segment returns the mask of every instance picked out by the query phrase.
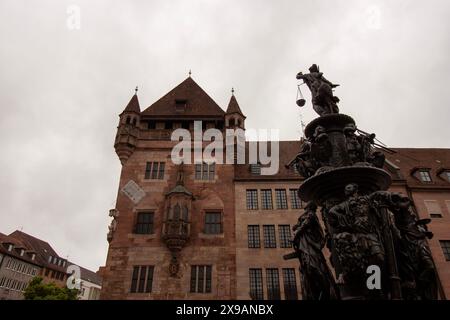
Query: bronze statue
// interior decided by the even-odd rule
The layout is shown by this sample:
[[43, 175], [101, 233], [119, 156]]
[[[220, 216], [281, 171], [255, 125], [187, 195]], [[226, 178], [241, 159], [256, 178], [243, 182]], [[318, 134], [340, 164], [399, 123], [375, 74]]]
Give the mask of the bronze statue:
[[404, 298], [410, 300], [437, 300], [437, 277], [430, 250], [426, 242], [426, 238], [431, 239], [434, 234], [427, 229], [427, 224], [431, 221], [427, 219], [418, 220], [410, 209], [410, 199], [404, 196], [400, 196], [391, 209], [394, 215], [395, 222], [395, 226], [398, 231], [396, 239], [396, 253], [398, 258], [400, 275], [402, 279], [402, 290]]
[[333, 95], [332, 89], [338, 86], [337, 84], [333, 84], [324, 77], [323, 78], [323, 73], [319, 71], [319, 67], [314, 63], [309, 69], [310, 73], [304, 75], [301, 71], [297, 75], [297, 79], [302, 79], [306, 84], [310, 90], [312, 95], [312, 99], [313, 109], [321, 116], [328, 114], [339, 113], [339, 109], [337, 105], [339, 98]]
[[[285, 255], [285, 259], [299, 258], [300, 262], [303, 299], [341, 299], [345, 300], [364, 299], [437, 299], [437, 275], [427, 241], [432, 235], [427, 229], [428, 220], [417, 220], [410, 210], [410, 200], [404, 196], [386, 191], [392, 183], [392, 177], [383, 168], [386, 153], [396, 153], [377, 140], [375, 134], [365, 132], [357, 128], [355, 120], [350, 116], [340, 113], [337, 104], [340, 100], [333, 95], [333, 88], [338, 86], [324, 78], [316, 64], [310, 66], [308, 74], [298, 73], [296, 79], [302, 79], [311, 91], [313, 108], [320, 116], [310, 122], [303, 130], [305, 137], [300, 152], [287, 166], [295, 164], [304, 178], [298, 190], [299, 197], [308, 204], [304, 214], [299, 217], [293, 242], [295, 252]], [[322, 253], [325, 242], [331, 254], [330, 261], [336, 275], [335, 282]], [[326, 237], [316, 214], [317, 205], [322, 208], [322, 218]], [[376, 278], [379, 284], [369, 283]], [[297, 104], [304, 105], [301, 98]], [[375, 269], [373, 276], [368, 274]]]
[[324, 256], [322, 250], [325, 244], [325, 240], [323, 232], [318, 220], [316, 213], [317, 206], [313, 202], [309, 202], [306, 207], [304, 212], [299, 218], [297, 223], [293, 228], [294, 233], [293, 246], [295, 251], [300, 262], [300, 266], [302, 289], [302, 298], [305, 300], [324, 300], [337, 299], [337, 292], [332, 274], [328, 267]]
[[381, 235], [379, 231], [380, 219], [373, 207], [371, 201], [371, 196], [360, 196], [358, 193], [358, 185], [352, 183], [345, 186], [345, 195], [347, 199], [343, 202], [329, 209], [327, 220], [333, 228], [333, 242], [336, 249], [337, 257], [342, 267], [342, 273], [337, 276], [340, 283], [350, 280], [358, 279], [366, 276], [366, 270], [369, 265], [375, 265], [382, 266], [384, 262], [384, 250]]

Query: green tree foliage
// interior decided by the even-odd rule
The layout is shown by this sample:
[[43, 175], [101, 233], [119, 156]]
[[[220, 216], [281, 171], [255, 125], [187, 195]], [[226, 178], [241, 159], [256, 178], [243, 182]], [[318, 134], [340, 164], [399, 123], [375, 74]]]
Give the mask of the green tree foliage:
[[69, 289], [66, 287], [62, 288], [53, 283], [43, 283], [43, 279], [40, 277], [34, 277], [31, 281], [25, 291], [24, 296], [26, 300], [77, 300], [78, 290], [76, 289]]

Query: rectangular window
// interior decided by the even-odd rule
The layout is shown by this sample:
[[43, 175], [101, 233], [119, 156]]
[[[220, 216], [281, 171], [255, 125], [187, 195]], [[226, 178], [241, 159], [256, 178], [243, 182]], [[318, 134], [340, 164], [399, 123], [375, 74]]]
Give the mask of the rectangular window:
[[138, 288], [138, 292], [142, 293], [143, 292], [144, 292], [146, 278], [147, 268], [146, 266], [141, 266], [140, 269], [139, 284]]
[[290, 248], [291, 246], [291, 241], [290, 243], [291, 238], [290, 225], [279, 225], [279, 229], [280, 247], [283, 248]]
[[139, 212], [137, 215], [137, 221], [135, 227], [135, 233], [138, 234], [153, 234], [154, 232], [154, 213], [152, 212]]
[[268, 300], [280, 300], [281, 297], [280, 292], [279, 276], [278, 269], [274, 268], [268, 268], [270, 269], [266, 269], [266, 278], [267, 288]]
[[447, 179], [447, 181], [449, 181], [450, 183], [450, 171], [446, 171], [445, 174], [445, 175]]
[[202, 176], [201, 171], [202, 173], [202, 165], [200, 164], [195, 164], [195, 179], [197, 180], [201, 180]]
[[195, 164], [195, 180], [214, 180], [215, 176], [215, 163], [208, 164], [204, 162], [200, 164], [199, 163]]
[[445, 257], [446, 261], [450, 261], [450, 241], [448, 240], [441, 240], [439, 241]]
[[163, 180], [164, 178], [165, 162], [147, 162], [146, 165], [145, 175], [145, 179], [156, 179]]
[[153, 162], [152, 168], [152, 172], [151, 179], [157, 179], [158, 175], [159, 163], [157, 162]]
[[159, 165], [158, 179], [161, 180], [165, 179], [164, 178], [165, 164], [164, 162], [160, 162]]
[[272, 198], [272, 190], [270, 189], [265, 189], [261, 190], [261, 197], [262, 203], [261, 203], [263, 211], [264, 210], [269, 210], [273, 209]]
[[154, 270], [154, 266], [134, 266], [132, 276], [131, 286], [130, 293], [148, 293], [152, 291], [153, 274]]
[[298, 190], [296, 189], [290, 189], [291, 209], [298, 209], [302, 208], [302, 203], [298, 195]]
[[295, 273], [295, 269], [293, 268], [284, 268], [282, 269], [283, 275], [283, 279], [285, 296], [285, 300], [298, 300], [297, 287]]
[[264, 243], [264, 247], [267, 248], [276, 248], [275, 228], [275, 226], [273, 225], [264, 225], [263, 227]]
[[276, 189], [275, 192], [276, 195], [277, 209], [286, 209], [288, 208], [287, 203], [287, 199], [286, 190], [284, 189]]
[[209, 166], [208, 171], [209, 169], [209, 180], [214, 180], [215, 174], [215, 163], [211, 163]]
[[423, 182], [432, 182], [431, 176], [429, 171], [427, 170], [420, 170], [419, 173], [420, 180]]
[[257, 210], [258, 208], [258, 195], [257, 190], [253, 189], [249, 190], [246, 190], [247, 209], [248, 210]]
[[145, 175], [145, 179], [150, 179], [151, 175], [152, 162], [147, 162], [146, 165]]
[[254, 300], [262, 300], [264, 299], [263, 288], [262, 269], [252, 268], [249, 271], [250, 294], [251, 299]]
[[222, 216], [221, 212], [205, 212], [205, 223], [204, 232], [207, 234], [218, 234], [222, 233]]
[[191, 268], [190, 292], [197, 293], [210, 293], [212, 285], [211, 286], [212, 276], [212, 267], [209, 265], [192, 265]]
[[260, 248], [260, 226], [258, 225], [248, 225], [248, 248]]
[[140, 267], [139, 266], [135, 266], [133, 269], [132, 279], [130, 292], [133, 293], [137, 292], [137, 284], [139, 272]]

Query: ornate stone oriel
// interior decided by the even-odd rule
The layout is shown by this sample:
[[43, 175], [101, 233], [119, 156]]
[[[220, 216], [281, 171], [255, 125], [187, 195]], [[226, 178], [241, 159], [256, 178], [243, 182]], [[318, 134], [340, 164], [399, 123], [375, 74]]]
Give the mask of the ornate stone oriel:
[[[324, 78], [317, 65], [312, 65], [309, 74], [298, 73], [297, 79], [302, 79], [311, 90], [313, 108], [320, 115], [305, 127], [306, 138], [296, 158], [291, 162], [305, 179], [298, 191], [299, 197], [308, 203], [305, 211], [294, 228], [293, 253], [285, 256], [286, 259], [298, 257], [300, 264], [303, 298], [315, 300], [338, 299], [348, 300], [355, 299], [437, 299], [436, 273], [426, 239], [433, 236], [426, 228], [427, 220], [418, 220], [410, 205], [411, 201], [406, 196], [386, 191], [391, 183], [391, 177], [383, 168], [385, 157], [381, 150], [391, 151], [375, 143], [375, 134], [369, 134], [358, 129], [354, 120], [350, 116], [339, 113], [338, 98], [334, 96], [333, 90], [336, 86]], [[379, 270], [379, 285], [368, 285], [371, 270]], [[330, 252], [330, 263], [334, 270], [333, 276], [321, 251], [325, 244]], [[317, 207], [321, 207], [321, 216], [324, 227], [323, 231], [315, 212]]]
[[171, 253], [171, 260], [169, 266], [169, 273], [172, 277], [176, 277], [180, 268], [179, 263], [179, 256], [182, 249], [184, 247], [190, 236], [190, 215], [193, 197], [192, 193], [185, 188], [184, 183], [184, 176], [183, 163], [179, 167], [176, 186], [166, 194], [166, 215], [163, 223], [162, 238]]

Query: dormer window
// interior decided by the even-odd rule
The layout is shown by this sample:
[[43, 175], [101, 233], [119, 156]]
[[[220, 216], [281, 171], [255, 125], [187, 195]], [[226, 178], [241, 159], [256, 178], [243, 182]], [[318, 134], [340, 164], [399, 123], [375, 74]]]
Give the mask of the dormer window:
[[183, 112], [186, 110], [187, 100], [185, 99], [176, 99], [175, 102], [175, 111], [178, 112], [182, 113]]
[[10, 251], [10, 253], [13, 249], [13, 244], [8, 244], [8, 251]]
[[20, 256], [23, 256], [25, 252], [25, 250], [24, 249], [20, 249]]
[[34, 252], [31, 256], [31, 260], [34, 261], [35, 260], [35, 256], [36, 256]]
[[422, 169], [418, 171], [419, 178], [422, 182], [427, 183], [432, 182], [431, 175], [429, 170]]
[[48, 262], [51, 263], [52, 261], [52, 256], [49, 256]]
[[446, 171], [445, 173], [444, 171], [444, 176], [446, 177], [447, 181], [449, 181], [450, 183], [450, 171]]

